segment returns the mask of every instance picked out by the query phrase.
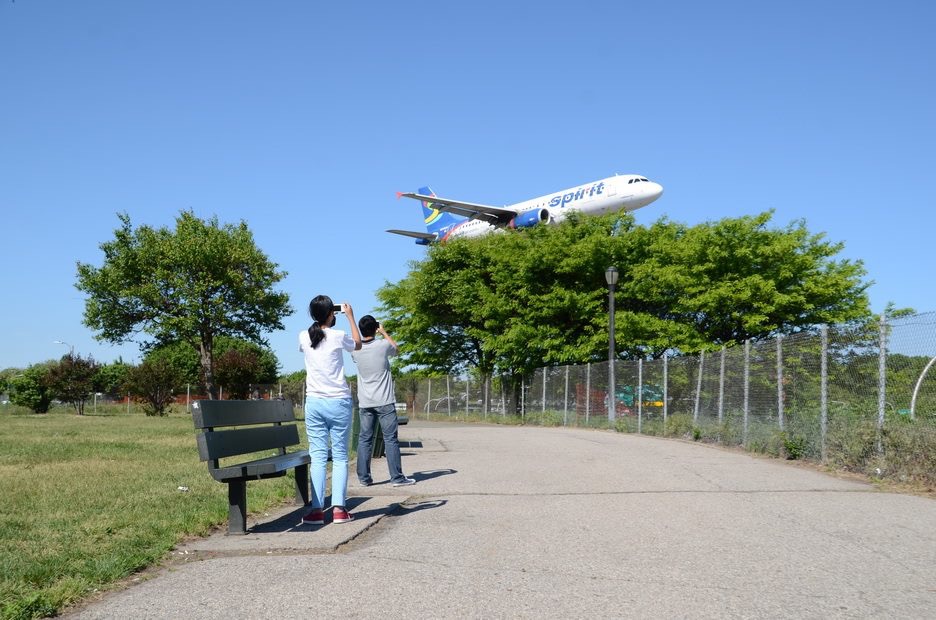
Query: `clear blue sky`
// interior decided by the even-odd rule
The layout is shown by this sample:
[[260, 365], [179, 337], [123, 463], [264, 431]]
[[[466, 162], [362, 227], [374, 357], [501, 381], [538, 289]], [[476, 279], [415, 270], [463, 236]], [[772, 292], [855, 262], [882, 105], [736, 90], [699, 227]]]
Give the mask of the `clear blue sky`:
[[137, 347], [99, 344], [82, 324], [83, 296], [74, 288], [76, 260], [101, 265], [100, 243], [112, 238], [122, 210], [137, 224], [170, 227], [181, 209], [233, 223], [246, 220], [262, 250], [290, 274], [280, 287], [290, 295], [295, 312], [270, 340], [285, 372], [301, 369], [295, 334], [308, 326], [307, 301], [318, 292], [352, 303], [358, 316], [374, 310], [376, 289], [405, 275], [408, 263], [425, 252], [410, 240], [385, 233], [386, 228], [422, 229], [419, 205], [393, 196], [428, 183], [442, 196], [499, 206], [618, 173], [640, 173], [665, 186], [663, 198], [634, 214], [641, 225], [663, 217], [689, 224], [774, 210], [777, 228], [803, 218], [810, 230], [846, 244], [841, 257], [865, 261], [874, 311], [890, 302], [921, 311], [936, 311], [936, 289], [931, 278], [936, 202], [936, 2], [897, 0], [893, 2], [474, 2], [328, 3], [291, 1], [80, 1], [0, 0], [0, 204], [3, 216], [0, 369], [57, 358], [67, 351], [56, 339], [101, 362], [138, 361]]

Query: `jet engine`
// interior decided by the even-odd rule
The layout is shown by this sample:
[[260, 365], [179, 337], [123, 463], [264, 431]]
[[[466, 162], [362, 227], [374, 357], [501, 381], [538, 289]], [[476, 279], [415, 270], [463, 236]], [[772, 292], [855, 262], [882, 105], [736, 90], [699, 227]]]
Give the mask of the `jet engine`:
[[546, 208], [534, 209], [519, 214], [508, 222], [507, 227], [512, 229], [516, 229], [530, 227], [540, 224], [545, 224], [551, 221], [550, 213]]

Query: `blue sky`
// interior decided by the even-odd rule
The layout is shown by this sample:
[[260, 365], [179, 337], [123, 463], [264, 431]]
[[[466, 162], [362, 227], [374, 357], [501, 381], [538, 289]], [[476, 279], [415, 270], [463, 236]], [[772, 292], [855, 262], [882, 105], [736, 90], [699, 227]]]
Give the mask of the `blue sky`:
[[386, 228], [421, 229], [419, 204], [393, 195], [428, 184], [441, 196], [500, 206], [618, 173], [639, 173], [665, 186], [663, 198], [634, 214], [643, 225], [662, 217], [689, 224], [774, 210], [777, 228], [803, 218], [809, 230], [846, 244], [840, 257], [865, 261], [874, 311], [890, 302], [921, 311], [936, 311], [936, 292], [931, 279], [936, 179], [936, 4], [922, 1], [866, 2], [485, 2], [325, 3], [290, 1], [0, 1], [0, 8], [0, 207], [3, 213], [0, 369], [57, 358], [68, 350], [57, 339], [102, 362], [139, 360], [136, 347], [99, 344], [82, 324], [83, 295], [74, 288], [76, 260], [101, 265], [100, 243], [112, 238], [121, 211], [135, 223], [170, 227], [182, 208], [229, 223], [247, 221], [259, 247], [289, 275], [282, 284], [295, 309], [284, 330], [268, 336], [285, 372], [301, 369], [295, 334], [308, 326], [307, 301], [320, 292], [351, 303], [359, 316], [375, 309], [377, 288], [402, 277], [425, 250]]

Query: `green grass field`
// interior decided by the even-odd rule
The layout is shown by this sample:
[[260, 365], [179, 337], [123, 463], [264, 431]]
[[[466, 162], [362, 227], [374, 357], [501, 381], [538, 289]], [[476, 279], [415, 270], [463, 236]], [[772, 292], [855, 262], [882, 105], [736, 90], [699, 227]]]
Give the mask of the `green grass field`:
[[[182, 410], [165, 417], [147, 417], [121, 407], [99, 408], [98, 415], [78, 416], [64, 407], [42, 416], [0, 414], [0, 594], [0, 616], [4, 619], [34, 618], [53, 615], [69, 604], [160, 560], [179, 540], [192, 535], [203, 535], [227, 520], [227, 486], [213, 480], [198, 457], [191, 418]], [[294, 496], [291, 476], [248, 483], [248, 509], [257, 513]]]

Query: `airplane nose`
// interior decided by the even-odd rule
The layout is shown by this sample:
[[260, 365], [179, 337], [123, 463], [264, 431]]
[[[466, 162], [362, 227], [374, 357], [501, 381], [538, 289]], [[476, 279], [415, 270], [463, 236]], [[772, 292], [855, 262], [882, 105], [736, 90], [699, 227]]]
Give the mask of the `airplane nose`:
[[652, 181], [650, 184], [650, 193], [651, 197], [655, 200], [663, 193], [663, 189], [661, 185]]

